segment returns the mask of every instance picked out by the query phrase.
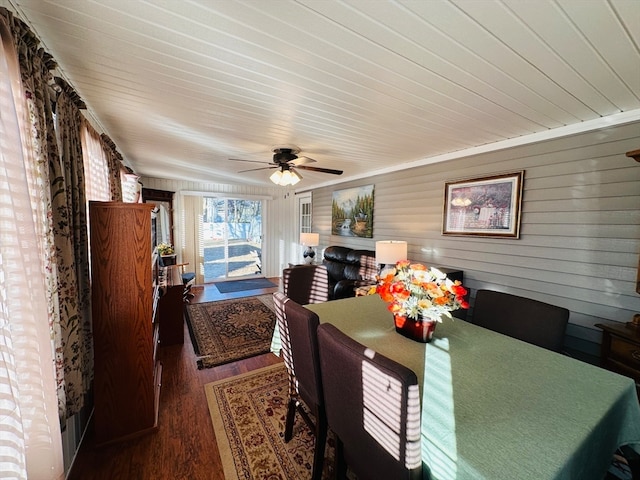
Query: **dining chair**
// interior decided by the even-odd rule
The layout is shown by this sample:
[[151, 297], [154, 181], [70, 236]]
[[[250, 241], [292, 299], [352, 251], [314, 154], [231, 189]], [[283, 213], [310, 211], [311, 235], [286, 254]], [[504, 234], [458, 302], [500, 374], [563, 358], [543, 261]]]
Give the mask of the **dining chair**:
[[568, 309], [543, 302], [507, 293], [484, 289], [477, 290], [473, 308], [472, 323], [509, 336], [556, 352], [561, 352], [569, 316]]
[[324, 265], [302, 265], [289, 268], [283, 269], [283, 291], [285, 295], [297, 303], [301, 305], [324, 302], [329, 300], [329, 278], [327, 270]]
[[[319, 365], [317, 337], [316, 333], [319, 323], [319, 319], [317, 315], [286, 296], [282, 292], [277, 292], [273, 295], [281, 341], [281, 350], [289, 379], [289, 397], [285, 422], [284, 441], [289, 442], [293, 435], [293, 429], [296, 410], [314, 432], [315, 438], [314, 460], [312, 470], [312, 480], [321, 480], [324, 461], [324, 455], [328, 429], [324, 405], [324, 400]], [[313, 421], [301, 403], [301, 399], [316, 420]]]
[[366, 347], [345, 334], [332, 324], [323, 322], [318, 328], [317, 332], [325, 407], [329, 426], [336, 436], [336, 470], [338, 479], [345, 479], [348, 468], [359, 478], [371, 480], [412, 480], [422, 478], [420, 402], [418, 381], [415, 373], [406, 367]]

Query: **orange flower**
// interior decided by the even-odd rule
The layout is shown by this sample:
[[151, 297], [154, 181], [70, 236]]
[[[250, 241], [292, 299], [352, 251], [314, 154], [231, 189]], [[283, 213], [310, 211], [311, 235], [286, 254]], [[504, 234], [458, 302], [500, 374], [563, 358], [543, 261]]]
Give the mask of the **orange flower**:
[[461, 282], [449, 280], [444, 273], [434, 268], [429, 269], [425, 265], [404, 260], [397, 263], [395, 267], [384, 277], [378, 279], [379, 282], [375, 289], [383, 301], [389, 304], [388, 309], [397, 316], [404, 316], [412, 318], [429, 317], [440, 320], [441, 316], [451, 317], [451, 311], [461, 308], [468, 308], [469, 306], [464, 297], [467, 293]]
[[459, 281], [460, 280], [456, 280], [454, 284], [451, 288], [451, 291], [458, 297], [462, 297], [466, 296], [467, 292], [467, 289], [462, 286]]
[[440, 296], [442, 297], [435, 298], [433, 301], [434, 304], [443, 306], [448, 304], [450, 299], [445, 296]]

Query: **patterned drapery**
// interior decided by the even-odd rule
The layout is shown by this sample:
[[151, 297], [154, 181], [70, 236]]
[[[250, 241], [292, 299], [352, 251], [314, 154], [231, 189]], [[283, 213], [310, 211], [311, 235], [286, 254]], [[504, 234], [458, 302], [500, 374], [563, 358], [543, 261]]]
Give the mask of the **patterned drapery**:
[[[86, 208], [84, 194], [82, 152], [80, 145], [80, 122], [77, 96], [70, 94], [70, 87], [63, 83], [54, 83], [51, 72], [56, 66], [51, 56], [38, 46], [38, 40], [26, 25], [5, 9], [0, 9], [0, 14], [5, 17], [14, 38], [30, 125], [29, 145], [25, 149], [32, 165], [33, 177], [30, 182], [38, 191], [40, 216], [44, 226], [42, 253], [46, 275], [49, 315], [48, 320], [56, 355], [56, 378], [59, 401], [59, 413], [61, 421], [78, 412], [83, 405], [93, 372], [90, 329], [90, 311]], [[54, 104], [59, 129], [57, 133], [54, 125]]]
[[65, 197], [61, 207], [53, 211], [53, 224], [55, 237], [64, 237], [65, 241], [57, 242], [56, 259], [58, 266], [58, 291], [59, 303], [68, 313], [76, 312], [68, 315], [61, 313], [60, 318], [63, 375], [58, 378], [59, 391], [64, 385], [66, 400], [66, 416], [77, 414], [84, 403], [84, 396], [90, 387], [93, 371], [93, 348], [91, 332], [91, 320], [89, 256], [88, 235], [83, 158], [80, 134], [82, 122], [80, 110], [84, 105], [66, 83], [59, 78], [55, 82], [63, 88], [56, 101], [56, 117], [60, 154], [60, 172], [64, 182]]
[[0, 137], [0, 224], [0, 402], [0, 477], [24, 480], [28, 478], [62, 479], [64, 475], [63, 452], [60, 427], [56, 419], [59, 405], [53, 369], [54, 356], [47, 290], [45, 266], [49, 264], [50, 252], [45, 246], [49, 243], [44, 226], [47, 222], [46, 200], [49, 189], [42, 188], [43, 162], [36, 162], [34, 145], [39, 143], [38, 133], [31, 128], [34, 102], [27, 102], [21, 79], [16, 38], [23, 30], [13, 22], [13, 18], [0, 8]]

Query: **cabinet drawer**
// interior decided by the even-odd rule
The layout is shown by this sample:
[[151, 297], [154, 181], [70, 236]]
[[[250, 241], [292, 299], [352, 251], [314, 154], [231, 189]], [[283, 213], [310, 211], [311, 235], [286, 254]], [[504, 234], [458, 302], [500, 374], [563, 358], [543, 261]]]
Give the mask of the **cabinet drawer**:
[[631, 368], [638, 371], [640, 374], [640, 346], [625, 339], [612, 335], [610, 345], [610, 357], [620, 362], [625, 364]]

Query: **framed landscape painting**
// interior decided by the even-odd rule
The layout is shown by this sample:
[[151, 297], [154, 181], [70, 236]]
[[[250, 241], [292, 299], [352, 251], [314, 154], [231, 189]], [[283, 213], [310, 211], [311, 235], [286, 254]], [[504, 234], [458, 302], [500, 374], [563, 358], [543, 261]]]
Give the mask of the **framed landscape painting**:
[[367, 185], [333, 192], [332, 201], [332, 227], [331, 231], [332, 235], [347, 236], [369, 238], [373, 238], [373, 185]]
[[444, 200], [443, 235], [460, 235], [494, 237], [519, 238], [520, 216], [524, 171], [445, 183]]

